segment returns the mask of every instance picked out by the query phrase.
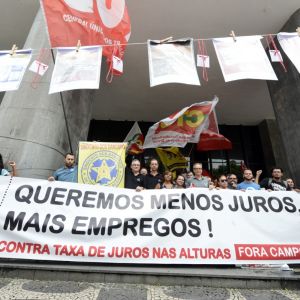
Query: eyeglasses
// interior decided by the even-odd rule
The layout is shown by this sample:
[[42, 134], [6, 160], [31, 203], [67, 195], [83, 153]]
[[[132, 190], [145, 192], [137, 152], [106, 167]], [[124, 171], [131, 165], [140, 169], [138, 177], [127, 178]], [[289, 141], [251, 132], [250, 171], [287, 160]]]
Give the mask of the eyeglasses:
[[225, 179], [221, 180], [219, 181], [221, 182], [227, 182], [227, 180]]

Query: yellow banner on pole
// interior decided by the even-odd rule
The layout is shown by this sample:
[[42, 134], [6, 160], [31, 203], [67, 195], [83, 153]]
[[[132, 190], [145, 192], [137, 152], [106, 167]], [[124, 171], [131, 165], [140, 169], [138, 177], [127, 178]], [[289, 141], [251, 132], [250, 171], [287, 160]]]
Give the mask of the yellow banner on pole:
[[78, 181], [79, 183], [94, 184], [105, 186], [120, 187], [124, 187], [125, 165], [125, 156], [127, 143], [111, 143], [89, 142], [79, 142]]

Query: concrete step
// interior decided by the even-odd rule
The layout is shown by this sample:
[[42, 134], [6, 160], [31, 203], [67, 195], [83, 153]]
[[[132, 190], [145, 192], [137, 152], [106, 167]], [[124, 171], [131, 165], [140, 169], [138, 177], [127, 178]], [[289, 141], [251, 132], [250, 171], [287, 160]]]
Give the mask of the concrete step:
[[296, 274], [293, 270], [283, 271], [278, 267], [255, 266], [251, 267], [217, 266], [187, 266], [151, 265], [89, 264], [85, 264], [65, 262], [45, 262], [10, 260], [0, 260], [0, 277], [21, 278], [35, 280], [62, 280], [94, 282], [125, 283], [129, 283], [159, 285], [176, 285], [236, 288], [259, 289], [295, 289], [300, 290], [300, 273]]

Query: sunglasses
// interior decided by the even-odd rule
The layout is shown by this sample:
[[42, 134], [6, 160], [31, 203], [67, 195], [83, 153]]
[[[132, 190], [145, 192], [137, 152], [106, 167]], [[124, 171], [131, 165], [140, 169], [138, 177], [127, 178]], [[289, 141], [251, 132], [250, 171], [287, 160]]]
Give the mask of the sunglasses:
[[227, 180], [225, 179], [221, 180], [219, 181], [221, 182], [227, 182]]

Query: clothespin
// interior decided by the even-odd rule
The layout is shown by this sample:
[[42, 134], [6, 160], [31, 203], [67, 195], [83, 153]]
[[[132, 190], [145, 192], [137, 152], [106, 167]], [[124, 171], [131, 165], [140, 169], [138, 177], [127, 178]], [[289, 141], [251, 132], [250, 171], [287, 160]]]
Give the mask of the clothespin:
[[173, 39], [173, 37], [171, 36], [169, 37], [168, 37], [159, 41], [161, 43], [165, 43]]
[[299, 38], [300, 36], [300, 28], [299, 26], [296, 30], [296, 33], [297, 31]]
[[10, 50], [10, 54], [12, 57], [15, 53], [17, 49], [18, 51], [18, 48], [15, 43], [12, 47], [11, 52]]
[[237, 40], [235, 34], [236, 33], [232, 30], [229, 35], [232, 37], [234, 42], [238, 41]]
[[76, 52], [79, 52], [79, 50], [81, 46], [81, 42], [82, 41], [78, 40], [76, 48]]

